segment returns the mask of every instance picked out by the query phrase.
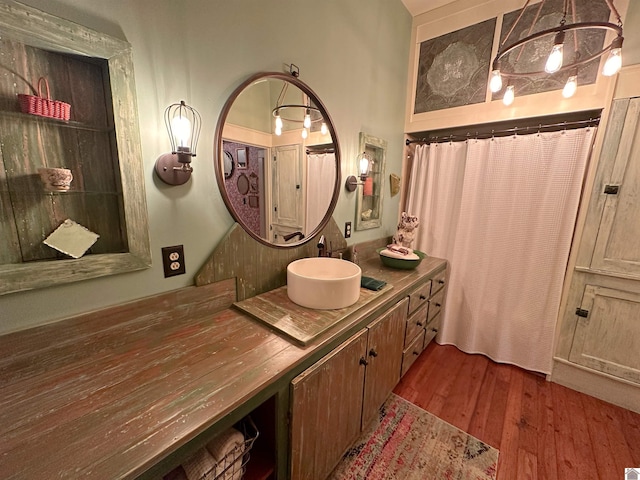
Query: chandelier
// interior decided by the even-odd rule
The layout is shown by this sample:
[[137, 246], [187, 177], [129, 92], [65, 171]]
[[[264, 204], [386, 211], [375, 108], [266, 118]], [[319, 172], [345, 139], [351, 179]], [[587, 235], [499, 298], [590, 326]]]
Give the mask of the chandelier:
[[[313, 124], [321, 123], [320, 130], [323, 136], [328, 133], [328, 128], [319, 109], [311, 105], [309, 98], [306, 96], [306, 104], [285, 104], [284, 101], [289, 84], [288, 82], [284, 82], [282, 89], [276, 102], [276, 107], [271, 111], [274, 118], [274, 133], [279, 136], [281, 135], [286, 122], [302, 126], [301, 135], [303, 139], [307, 138]], [[298, 67], [292, 64], [290, 68], [290, 73], [295, 77], [299, 77], [299, 71]]]
[[[621, 50], [623, 39], [622, 20], [612, 0], [604, 0], [609, 11], [609, 19], [613, 15], [617, 20], [617, 24], [600, 21], [578, 21], [578, 13], [576, 9], [576, 0], [563, 0], [563, 8], [559, 25], [551, 28], [536, 29], [536, 24], [540, 23], [542, 9], [549, 0], [541, 0], [535, 10], [533, 20], [526, 32], [526, 37], [512, 41], [513, 34], [532, 0], [526, 0], [516, 20], [503, 40], [493, 61], [491, 77], [489, 85], [492, 92], [497, 94], [507, 84], [502, 103], [506, 105], [513, 103], [515, 96], [515, 88], [510, 79], [562, 72], [568, 73], [568, 77], [562, 93], [565, 98], [569, 98], [575, 93], [578, 83], [578, 68], [608, 53], [608, 57], [601, 72], [605, 76], [615, 75], [622, 67]], [[525, 69], [531, 71], [521, 71], [515, 68], [522, 56], [526, 45], [539, 49], [545, 36], [548, 42], [553, 36], [553, 43], [543, 70]], [[585, 46], [585, 37], [587, 32], [594, 32], [599, 30], [616, 34], [611, 42], [598, 51], [591, 52]], [[509, 59], [516, 58], [510, 64], [511, 69], [507, 69], [505, 59], [509, 54]], [[584, 1], [586, 5], [593, 1]]]

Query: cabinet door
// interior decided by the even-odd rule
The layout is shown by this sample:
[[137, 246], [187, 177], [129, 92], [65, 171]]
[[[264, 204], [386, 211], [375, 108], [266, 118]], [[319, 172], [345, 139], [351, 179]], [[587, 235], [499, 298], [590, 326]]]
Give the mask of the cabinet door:
[[[640, 162], [636, 160], [640, 159], [640, 97], [629, 100], [621, 100], [614, 102], [614, 109], [620, 110], [626, 107], [626, 113], [623, 118], [612, 117], [612, 123], [606, 133], [618, 132], [616, 146], [603, 153], [600, 180], [595, 187], [600, 191], [594, 192], [599, 210], [596, 215], [600, 219], [591, 262], [591, 269], [601, 270], [640, 277], [640, 223], [637, 218], [640, 207]], [[622, 121], [622, 127], [615, 128]]]
[[360, 362], [365, 353], [367, 344], [367, 330], [365, 329], [347, 341], [330, 354], [297, 377], [292, 382], [291, 415], [291, 478], [299, 480], [316, 479], [324, 479], [337, 464], [346, 450], [355, 440], [360, 432], [363, 388], [365, 368]]
[[404, 332], [407, 316], [408, 299], [404, 299], [393, 307], [390, 311], [369, 325], [369, 331], [367, 349], [367, 364], [362, 415], [362, 429], [374, 418], [380, 407], [400, 380], [404, 341]]
[[573, 362], [618, 377], [634, 382], [640, 383], [640, 317], [640, 293], [629, 292], [621, 290], [591, 285], [586, 285], [583, 298], [580, 308], [587, 317], [579, 317], [569, 358]]

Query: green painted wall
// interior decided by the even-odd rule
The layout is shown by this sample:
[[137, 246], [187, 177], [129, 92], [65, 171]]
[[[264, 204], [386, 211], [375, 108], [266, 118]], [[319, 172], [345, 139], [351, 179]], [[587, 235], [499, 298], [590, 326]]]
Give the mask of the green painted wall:
[[[292, 62], [300, 67], [301, 77], [322, 99], [335, 122], [343, 155], [343, 178], [355, 171], [359, 131], [388, 140], [387, 173], [401, 173], [405, 93], [412, 18], [399, 0], [22, 0], [27, 4], [130, 42], [133, 48], [153, 260], [153, 268], [144, 271], [113, 276], [30, 292], [23, 292], [0, 297], [0, 334], [54, 321], [67, 316], [190, 285], [195, 274], [233, 223], [218, 192], [213, 169], [213, 141], [215, 125], [224, 102], [233, 89], [250, 75], [260, 71], [283, 71], [283, 64]], [[166, 106], [182, 99], [198, 109], [203, 119], [203, 128], [191, 183], [178, 187], [167, 187], [153, 177], [155, 159], [169, 147], [162, 116]], [[399, 197], [389, 198], [387, 181], [382, 228], [353, 233], [352, 242], [359, 242], [390, 235], [395, 231]], [[163, 279], [160, 247], [184, 243], [187, 275]], [[342, 191], [334, 216], [339, 226], [354, 219], [356, 195]]]

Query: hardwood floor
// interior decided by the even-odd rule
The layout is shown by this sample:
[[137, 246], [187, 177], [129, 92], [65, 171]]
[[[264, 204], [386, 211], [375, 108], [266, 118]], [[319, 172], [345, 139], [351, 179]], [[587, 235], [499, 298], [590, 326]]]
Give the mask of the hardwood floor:
[[479, 439], [500, 450], [497, 480], [563, 480], [570, 479], [619, 480], [624, 478], [624, 467], [640, 467], [640, 415], [545, 380], [543, 376], [509, 365], [498, 364], [483, 356], [466, 354], [452, 346], [441, 346], [432, 342], [393, 391], [397, 394]]

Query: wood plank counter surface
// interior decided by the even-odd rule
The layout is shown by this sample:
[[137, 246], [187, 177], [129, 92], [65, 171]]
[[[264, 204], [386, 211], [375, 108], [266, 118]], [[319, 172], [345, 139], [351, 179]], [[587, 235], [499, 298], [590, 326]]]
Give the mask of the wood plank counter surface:
[[149, 475], [157, 465], [201, 435], [213, 435], [248, 413], [246, 405], [287, 390], [291, 379], [361, 328], [369, 321], [399, 300], [425, 276], [435, 274], [446, 267], [444, 260], [428, 258], [414, 271], [394, 270], [385, 267], [375, 258], [362, 263], [363, 275], [385, 280], [395, 287], [371, 301], [306, 347], [299, 346], [238, 310], [229, 307], [235, 299], [235, 279], [200, 287], [191, 287], [63, 320], [52, 324], [0, 336], [0, 476], [4, 479], [40, 479], [65, 478], [130, 479]]

